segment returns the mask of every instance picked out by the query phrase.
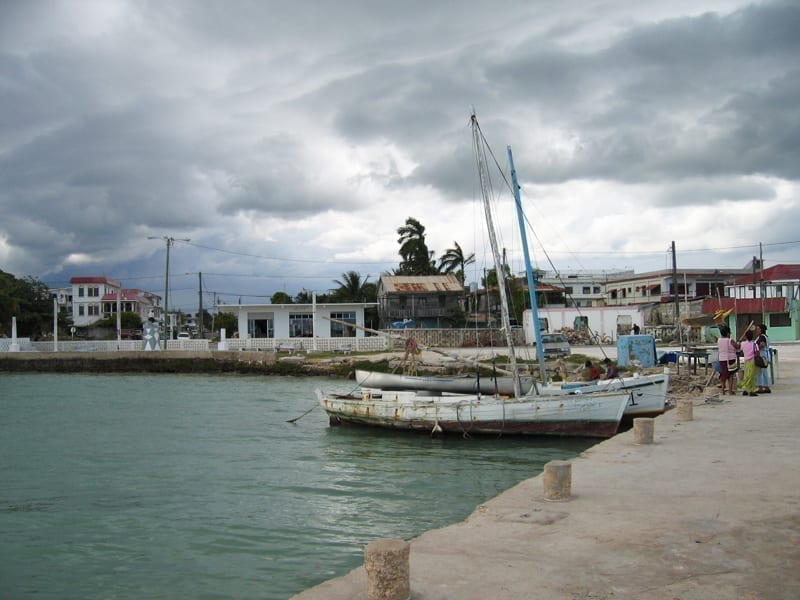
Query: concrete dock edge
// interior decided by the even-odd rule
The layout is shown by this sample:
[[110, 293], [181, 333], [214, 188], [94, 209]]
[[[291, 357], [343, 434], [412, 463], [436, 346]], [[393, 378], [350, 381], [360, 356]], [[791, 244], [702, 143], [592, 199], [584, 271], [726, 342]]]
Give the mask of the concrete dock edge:
[[[635, 446], [632, 429], [603, 442], [572, 460], [572, 494], [569, 503], [551, 503], [542, 498], [542, 476], [529, 479], [478, 507], [465, 521], [424, 534], [410, 541], [411, 598], [418, 600], [459, 600], [557, 598], [604, 600], [631, 598], [697, 600], [800, 599], [800, 412], [799, 378], [800, 348], [782, 354], [782, 376], [770, 393], [756, 397], [726, 396], [708, 403], [699, 395], [693, 405], [693, 421], [682, 421], [671, 411], [655, 419], [655, 443]], [[366, 577], [363, 566], [293, 597], [297, 600], [366, 600]]]

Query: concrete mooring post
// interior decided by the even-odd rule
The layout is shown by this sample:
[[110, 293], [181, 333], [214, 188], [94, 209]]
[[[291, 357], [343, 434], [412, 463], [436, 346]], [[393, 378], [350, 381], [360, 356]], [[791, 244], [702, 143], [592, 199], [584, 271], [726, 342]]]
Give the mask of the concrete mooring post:
[[17, 329], [16, 316], [12, 316], [12, 336], [10, 345], [9, 350], [11, 352], [19, 352], [20, 348], [17, 337]]
[[367, 600], [408, 600], [410, 596], [410, 564], [409, 560], [410, 546], [408, 542], [400, 539], [379, 539], [368, 544], [365, 549], [365, 567], [367, 574]]
[[545, 464], [543, 480], [544, 482], [544, 499], [550, 501], [566, 501], [570, 499], [571, 495], [571, 464], [569, 461], [555, 460]]
[[654, 439], [654, 420], [651, 418], [633, 418], [634, 444], [639, 445], [652, 444]]
[[676, 412], [676, 420], [681, 421], [689, 421], [693, 420], [693, 401], [690, 399], [680, 399], [677, 401]]
[[217, 347], [219, 351], [228, 351], [228, 343], [226, 337], [226, 329], [221, 327], [220, 332], [220, 339]]

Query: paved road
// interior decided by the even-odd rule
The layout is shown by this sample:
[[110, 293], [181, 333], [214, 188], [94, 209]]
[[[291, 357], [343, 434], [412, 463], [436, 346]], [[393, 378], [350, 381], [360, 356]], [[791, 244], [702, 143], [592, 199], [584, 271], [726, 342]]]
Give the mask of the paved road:
[[[531, 478], [476, 509], [466, 521], [426, 533], [411, 541], [411, 587], [414, 600], [526, 600], [530, 599], [611, 600], [630, 599], [685, 600], [800, 599], [800, 400], [796, 391], [799, 385], [800, 345], [780, 346], [780, 376], [770, 395], [726, 397], [723, 403], [707, 403], [702, 395], [694, 401], [694, 420], [680, 423], [673, 410], [655, 420], [655, 444], [636, 447], [630, 431], [598, 444], [572, 462], [572, 499], [566, 503], [544, 502], [542, 477]], [[298, 600], [355, 600], [366, 598], [366, 575], [362, 567], [294, 597]]]

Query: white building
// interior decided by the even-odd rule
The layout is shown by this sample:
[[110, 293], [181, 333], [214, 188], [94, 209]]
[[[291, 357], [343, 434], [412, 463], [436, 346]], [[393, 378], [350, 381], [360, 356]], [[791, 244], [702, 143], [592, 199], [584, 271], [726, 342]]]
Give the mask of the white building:
[[72, 314], [73, 324], [78, 327], [90, 325], [103, 318], [103, 298], [108, 294], [115, 294], [121, 289], [120, 282], [100, 276], [89, 276], [87, 277], [74, 277], [69, 280], [72, 287]]
[[546, 272], [537, 281], [537, 285], [548, 285], [563, 289], [566, 302], [566, 306], [582, 307], [601, 306], [605, 304], [606, 296], [606, 285], [610, 279], [633, 275], [633, 271], [620, 271], [616, 272], [600, 271], [577, 271], [575, 272]]
[[138, 314], [144, 321], [152, 309], [157, 319], [160, 315], [160, 297], [152, 293], [137, 289], [122, 289], [119, 282], [102, 276], [88, 276], [70, 278], [71, 290], [67, 289], [51, 290], [56, 296], [60, 306], [70, 306], [73, 323], [76, 327], [89, 326], [102, 319], [116, 314], [118, 301], [122, 312], [132, 312]]
[[[565, 328], [581, 331], [590, 331], [602, 339], [606, 338], [610, 341], [614, 341], [621, 335], [630, 335], [633, 325], [638, 325], [642, 330], [644, 326], [643, 317], [638, 306], [610, 307], [550, 307], [538, 309], [541, 331], [550, 332], [557, 332]], [[535, 343], [535, 337], [530, 309], [526, 309], [523, 314], [523, 325], [526, 344], [531, 344]]]
[[[365, 323], [364, 312], [366, 307], [378, 305], [374, 303], [343, 303], [321, 304], [289, 304], [225, 305], [224, 310], [238, 315], [239, 339], [272, 339], [300, 343], [304, 346], [313, 346], [315, 339], [329, 338], [334, 339], [365, 338], [364, 327]], [[353, 326], [344, 325], [340, 322], [348, 323]]]

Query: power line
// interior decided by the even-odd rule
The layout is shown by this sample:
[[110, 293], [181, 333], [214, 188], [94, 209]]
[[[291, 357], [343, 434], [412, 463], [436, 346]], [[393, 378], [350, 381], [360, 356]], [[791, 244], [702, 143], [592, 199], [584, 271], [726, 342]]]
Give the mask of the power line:
[[275, 257], [241, 252], [212, 247], [193, 243], [187, 243], [187, 245], [228, 254], [268, 260], [272, 260], [284, 262], [292, 262], [322, 264], [372, 264], [376, 265], [383, 264], [394, 264], [390, 261], [366, 261], [344, 260], [340, 261], [299, 258]]

